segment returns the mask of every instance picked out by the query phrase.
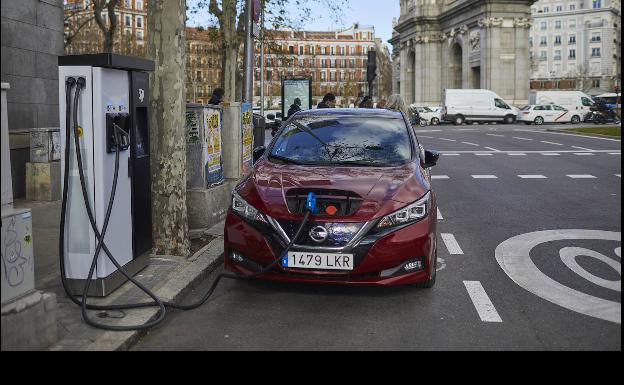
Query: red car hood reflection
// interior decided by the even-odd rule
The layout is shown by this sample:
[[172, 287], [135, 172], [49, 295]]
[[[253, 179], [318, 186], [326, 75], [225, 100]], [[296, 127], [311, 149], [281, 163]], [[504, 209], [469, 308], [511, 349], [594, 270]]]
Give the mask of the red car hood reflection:
[[291, 189], [324, 189], [350, 191], [365, 199], [360, 209], [350, 220], [368, 220], [388, 214], [416, 201], [430, 190], [429, 182], [423, 178], [422, 171], [414, 162], [401, 166], [388, 168], [372, 167], [299, 166], [275, 164], [266, 159], [262, 159], [255, 167], [250, 177], [238, 189], [239, 193], [253, 205], [275, 218], [291, 217], [286, 204], [286, 194]]

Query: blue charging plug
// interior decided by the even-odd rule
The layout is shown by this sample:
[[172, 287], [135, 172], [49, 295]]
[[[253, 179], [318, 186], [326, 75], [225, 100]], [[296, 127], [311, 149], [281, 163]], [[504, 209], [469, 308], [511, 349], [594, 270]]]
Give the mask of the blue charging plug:
[[313, 214], [317, 214], [317, 206], [316, 195], [312, 192], [311, 191], [308, 195], [306, 204], [306, 208], [309, 212]]

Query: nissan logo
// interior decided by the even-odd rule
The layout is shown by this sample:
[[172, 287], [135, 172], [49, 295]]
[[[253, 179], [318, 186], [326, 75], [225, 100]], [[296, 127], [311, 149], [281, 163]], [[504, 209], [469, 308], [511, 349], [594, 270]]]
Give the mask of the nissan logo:
[[327, 238], [329, 234], [327, 230], [327, 229], [322, 226], [317, 226], [310, 230], [309, 234], [312, 240], [318, 243], [323, 243]]

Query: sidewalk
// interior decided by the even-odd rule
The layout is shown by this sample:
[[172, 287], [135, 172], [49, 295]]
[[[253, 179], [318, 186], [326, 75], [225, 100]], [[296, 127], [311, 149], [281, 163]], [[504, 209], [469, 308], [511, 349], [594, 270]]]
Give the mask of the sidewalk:
[[[24, 200], [15, 202], [15, 208], [28, 207], [32, 209], [33, 219], [33, 235], [36, 289], [44, 292], [56, 294], [58, 305], [57, 313], [58, 341], [50, 350], [126, 350], [146, 332], [108, 332], [93, 328], [85, 324], [81, 315], [81, 309], [68, 299], [61, 285], [58, 256], [58, 245], [60, 210], [60, 202], [29, 202]], [[163, 300], [169, 302], [179, 301], [193, 289], [197, 284], [222, 263], [223, 245], [223, 222], [206, 232], [215, 239], [189, 259], [167, 256], [152, 256], [149, 264], [136, 278]], [[140, 325], [156, 317], [158, 308], [127, 311], [125, 315], [121, 313], [109, 313], [113, 317], [123, 316], [123, 319], [99, 318], [98, 312], [90, 311], [90, 315], [96, 322], [114, 325]], [[100, 305], [152, 302], [150, 298], [129, 282], [105, 299], [89, 299], [89, 304]]]

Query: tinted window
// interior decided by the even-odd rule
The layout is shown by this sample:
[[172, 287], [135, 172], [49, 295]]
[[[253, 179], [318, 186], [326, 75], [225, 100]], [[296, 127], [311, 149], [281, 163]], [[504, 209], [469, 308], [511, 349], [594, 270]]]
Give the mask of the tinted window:
[[589, 107], [593, 105], [593, 103], [589, 98], [583, 97], [582, 98], [582, 102], [583, 106], [585, 106]]
[[495, 103], [496, 107], [504, 109], [510, 109], [510, 108], [503, 100], [499, 99], [495, 99]]
[[568, 111], [562, 107], [558, 106], [554, 105], [556, 106], [553, 106], [553, 109], [557, 111]]
[[412, 159], [412, 142], [405, 121], [401, 118], [358, 116], [346, 116], [327, 115], [323, 116], [303, 116], [292, 120], [276, 140], [270, 152], [270, 159], [279, 162], [290, 162], [304, 164], [342, 165], [355, 164], [374, 166], [395, 166], [403, 164]]
[[541, 111], [545, 110], [545, 107], [544, 106], [537, 106], [533, 109], [537, 111]]

